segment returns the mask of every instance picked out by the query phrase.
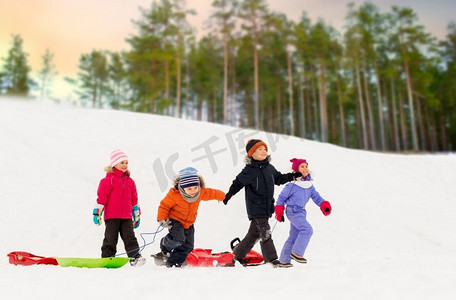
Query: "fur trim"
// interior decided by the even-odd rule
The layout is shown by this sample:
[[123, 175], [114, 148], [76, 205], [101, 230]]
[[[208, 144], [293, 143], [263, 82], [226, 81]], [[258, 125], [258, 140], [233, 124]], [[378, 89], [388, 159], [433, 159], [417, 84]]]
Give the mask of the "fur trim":
[[313, 186], [313, 185], [312, 181], [294, 181], [291, 183], [297, 185], [297, 186], [302, 188], [307, 189]]
[[[245, 164], [248, 165], [252, 164], [252, 160], [253, 158], [248, 156], [247, 154], [244, 159]], [[266, 160], [268, 160], [268, 162], [271, 162], [272, 158], [271, 160], [271, 155], [267, 155]]]
[[[110, 165], [109, 165], [105, 167], [104, 170], [105, 172], [109, 173], [113, 173], [114, 171], [114, 167], [113, 167]], [[127, 169], [126, 173], [130, 174], [130, 170]]]

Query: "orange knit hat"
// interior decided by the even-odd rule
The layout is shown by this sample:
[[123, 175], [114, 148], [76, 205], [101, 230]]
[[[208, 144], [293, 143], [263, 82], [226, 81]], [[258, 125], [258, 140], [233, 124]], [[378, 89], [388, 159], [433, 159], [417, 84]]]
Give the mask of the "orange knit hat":
[[251, 139], [253, 140], [249, 140], [246, 146], [246, 151], [249, 157], [252, 157], [253, 153], [261, 146], [265, 146], [267, 152], [268, 148], [266, 144], [262, 141], [258, 139]]

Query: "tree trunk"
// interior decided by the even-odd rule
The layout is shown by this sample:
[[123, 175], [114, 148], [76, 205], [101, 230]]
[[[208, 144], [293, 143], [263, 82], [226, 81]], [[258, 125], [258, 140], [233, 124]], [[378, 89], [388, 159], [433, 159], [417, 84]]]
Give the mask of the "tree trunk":
[[411, 127], [412, 139], [413, 149], [414, 151], [418, 151], [418, 142], [416, 125], [415, 121], [413, 97], [413, 92], [412, 88], [410, 75], [408, 61], [407, 63], [405, 45], [401, 43], [403, 55], [404, 55], [404, 69], [406, 82], [408, 99], [409, 107], [410, 123]]
[[384, 151], [386, 150], [385, 134], [384, 123], [383, 108], [382, 93], [381, 88], [380, 77], [377, 66], [377, 62], [375, 60], [374, 65], [374, 69], [376, 80], [377, 93], [378, 109], [379, 120], [380, 130], [380, 134], [381, 150]]
[[445, 118], [444, 116], [440, 116], [440, 125], [441, 139], [442, 143], [441, 147], [443, 151], [450, 151], [451, 149], [451, 144], [448, 143], [448, 134], [447, 134]]
[[347, 145], [346, 138], [345, 119], [344, 111], [343, 106], [343, 100], [340, 82], [340, 75], [338, 71], [337, 73], [337, 85], [338, 103], [339, 111], [340, 125], [341, 131], [340, 131], [342, 146], [346, 147]]
[[425, 127], [424, 120], [422, 114], [420, 97], [418, 95], [415, 97], [416, 101], [417, 114], [419, 131], [420, 132], [421, 150], [426, 150], [427, 148], [427, 140], [425, 131]]
[[236, 121], [236, 110], [237, 112], [236, 105], [236, 82], [235, 61], [235, 55], [233, 55], [231, 66], [231, 78], [232, 76], [231, 82], [231, 86], [229, 96], [230, 94], [229, 101], [230, 105], [229, 124], [233, 126], [235, 126], [237, 122]]
[[401, 91], [399, 91], [399, 108], [400, 122], [401, 134], [402, 140], [403, 150], [407, 150], [408, 148], [408, 141], [406, 125], [404, 109], [403, 99]]
[[320, 137], [320, 127], [318, 124], [318, 114], [319, 110], [318, 109], [318, 99], [316, 83], [315, 84], [316, 73], [315, 68], [313, 64], [311, 64], [311, 73], [312, 93], [312, 101], [313, 109], [312, 111], [314, 115], [313, 116], [313, 126], [314, 130], [313, 135], [316, 137]]
[[[164, 62], [165, 80], [165, 99], [168, 100], [170, 99], [170, 87], [169, 80], [169, 61], [166, 59]], [[169, 107], [165, 110], [167, 110], [166, 115], [169, 115]]]
[[399, 129], [397, 119], [397, 114], [396, 93], [395, 88], [394, 79], [395, 78], [391, 77], [391, 87], [392, 107], [392, 115], [393, 129], [393, 133], [395, 149], [396, 151], [400, 151], [401, 149], [401, 144], [399, 138]]
[[182, 42], [182, 37], [180, 33], [178, 33], [177, 38], [177, 48], [176, 59], [177, 77], [176, 98], [176, 114], [177, 118], [181, 118], [181, 52], [180, 50]]
[[[149, 93], [150, 95], [150, 105], [149, 109], [151, 114], [154, 114], [155, 112], [155, 95], [153, 91], [154, 91], [155, 87], [154, 76], [151, 76], [150, 82], [150, 86], [151, 92]], [[155, 70], [155, 63], [152, 59], [151, 66], [151, 74], [154, 74]]]
[[311, 76], [306, 77], [306, 72], [304, 72], [304, 82], [308, 82], [306, 83], [305, 96], [306, 118], [307, 126], [307, 133], [306, 137], [310, 139], [312, 139], [313, 128], [312, 125], [313, 121], [312, 120], [312, 115], [311, 102], [310, 89], [312, 85], [311, 78], [310, 79]]
[[363, 78], [365, 94], [365, 98], [367, 107], [369, 128], [368, 133], [369, 131], [369, 136], [371, 145], [371, 149], [376, 150], [377, 150], [376, 140], [375, 125], [374, 115], [373, 111], [372, 102], [370, 95], [369, 86], [369, 71], [367, 67], [365, 56], [363, 51], [363, 60], [362, 58], [364, 74]]
[[277, 85], [276, 90], [276, 108], [277, 112], [276, 119], [276, 132], [281, 133], [283, 132], [282, 112], [281, 105], [281, 96], [280, 87], [281, 86]]
[[364, 108], [362, 90], [360, 74], [360, 72], [358, 64], [357, 56], [356, 53], [354, 57], [355, 61], [355, 71], [357, 86], [359, 104], [361, 123], [362, 127], [363, 147], [364, 149], [368, 149], [368, 140], [367, 133], [366, 120], [364, 110]]
[[227, 108], [228, 88], [228, 42], [227, 33], [224, 33], [223, 37], [223, 41], [224, 45], [223, 44], [224, 54], [224, 71], [223, 92], [223, 124], [227, 124], [228, 117], [227, 116]]
[[293, 114], [294, 114], [293, 92], [293, 85], [292, 70], [291, 59], [291, 55], [289, 51], [287, 51], [287, 61], [288, 79], [289, 99], [289, 118], [291, 135], [295, 135], [295, 127]]
[[319, 92], [320, 108], [321, 136], [322, 142], [328, 142], [328, 123], [327, 108], [326, 91], [325, 68], [324, 64], [320, 64], [319, 67]]
[[299, 71], [298, 73], [298, 78], [299, 98], [298, 118], [299, 122], [299, 136], [303, 138], [306, 137], [305, 115], [305, 103], [303, 90], [302, 83], [301, 73]]
[[258, 60], [258, 36], [256, 20], [252, 18], [253, 28], [254, 38], [253, 43], [254, 41], [254, 75], [254, 123], [255, 129], [260, 129], [259, 112], [259, 81]]

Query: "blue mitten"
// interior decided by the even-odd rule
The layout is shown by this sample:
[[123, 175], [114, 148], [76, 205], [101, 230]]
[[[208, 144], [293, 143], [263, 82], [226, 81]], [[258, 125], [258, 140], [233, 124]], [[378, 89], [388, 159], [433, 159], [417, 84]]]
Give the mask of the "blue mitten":
[[135, 229], [139, 227], [140, 223], [140, 220], [141, 210], [139, 205], [135, 205], [134, 207], [133, 205], [132, 216], [133, 225]]
[[102, 224], [102, 217], [104, 210], [104, 206], [100, 204], [96, 204], [98, 205], [93, 209], [93, 220], [94, 224], [99, 226], [100, 225]]

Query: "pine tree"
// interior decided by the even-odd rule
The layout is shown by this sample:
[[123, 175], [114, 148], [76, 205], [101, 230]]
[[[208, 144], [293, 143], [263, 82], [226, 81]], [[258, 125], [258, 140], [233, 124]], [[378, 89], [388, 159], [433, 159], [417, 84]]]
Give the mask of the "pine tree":
[[51, 93], [51, 89], [52, 81], [53, 77], [57, 75], [57, 73], [55, 70], [55, 66], [52, 62], [54, 55], [48, 48], [45, 53], [42, 57], [42, 67], [39, 71], [38, 78], [39, 76], [40, 97], [42, 101], [45, 97], [49, 97]]
[[247, 24], [243, 28], [251, 34], [253, 43], [253, 48], [254, 82], [254, 127], [258, 130], [260, 127], [260, 118], [259, 109], [260, 105], [259, 84], [259, 60], [258, 56], [259, 40], [260, 33], [262, 25], [265, 17], [268, 13], [267, 5], [265, 0], [244, 0], [241, 5], [241, 10], [240, 17], [245, 20]]
[[91, 100], [93, 107], [102, 107], [102, 98], [107, 94], [108, 88], [108, 79], [107, 58], [105, 52], [93, 50], [90, 54], [83, 54], [80, 58], [79, 69], [81, 70], [78, 74], [81, 85], [78, 92], [82, 99], [86, 99]]
[[30, 88], [29, 71], [30, 73], [31, 69], [28, 65], [27, 58], [28, 54], [24, 53], [23, 46], [23, 41], [20, 35], [12, 35], [11, 49], [9, 49], [7, 58], [3, 59], [5, 63], [3, 67], [4, 71], [3, 81], [6, 88], [7, 93], [12, 94], [26, 95]]
[[218, 23], [219, 30], [223, 37], [223, 46], [224, 64], [223, 73], [224, 77], [223, 82], [223, 123], [227, 125], [228, 119], [228, 83], [229, 53], [229, 40], [232, 39], [232, 32], [235, 25], [234, 20], [235, 13], [238, 3], [236, 0], [216, 0], [211, 4], [217, 10], [211, 17], [215, 19]]
[[110, 87], [109, 89], [110, 93], [110, 105], [115, 109], [120, 109], [122, 100], [126, 98], [125, 92], [126, 74], [124, 59], [123, 55], [120, 53], [110, 53], [110, 62], [108, 66], [109, 79]]
[[430, 35], [424, 32], [424, 26], [416, 24], [417, 16], [413, 10], [409, 8], [401, 8], [393, 5], [393, 11], [390, 18], [393, 32], [391, 36], [390, 43], [394, 45], [396, 54], [402, 61], [403, 70], [406, 83], [406, 87], [409, 110], [410, 126], [412, 137], [412, 144], [413, 150], [418, 151], [419, 149], [419, 144], [417, 130], [417, 126], [414, 96], [414, 91], [413, 80], [416, 72], [418, 72], [418, 69], [412, 67], [417, 66], [414, 62], [416, 63], [415, 59], [420, 56], [420, 46], [428, 47], [431, 42]]

